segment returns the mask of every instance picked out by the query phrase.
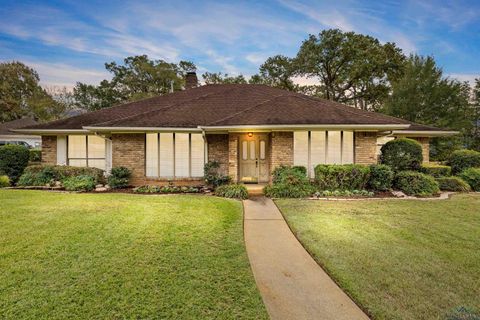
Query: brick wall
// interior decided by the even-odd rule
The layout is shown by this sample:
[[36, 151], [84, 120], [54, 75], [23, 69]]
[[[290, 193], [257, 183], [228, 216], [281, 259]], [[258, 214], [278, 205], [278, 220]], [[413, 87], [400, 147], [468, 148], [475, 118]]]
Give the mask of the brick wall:
[[228, 175], [229, 171], [229, 161], [228, 163], [229, 155], [229, 143], [228, 134], [213, 134], [211, 135], [207, 135], [208, 149], [208, 161], [218, 161], [220, 165], [219, 172], [224, 175]]
[[412, 139], [414, 139], [420, 143], [422, 147], [423, 162], [429, 162], [430, 137], [416, 137]]
[[112, 134], [112, 167], [116, 167], [121, 166], [129, 168], [132, 172], [132, 176], [131, 183], [134, 185], [141, 185], [145, 179], [145, 136], [144, 132], [139, 134]]
[[231, 178], [233, 182], [238, 182], [238, 148], [239, 134], [234, 133], [230, 133], [228, 136], [228, 174]]
[[271, 172], [277, 167], [281, 165], [293, 165], [293, 132], [271, 132], [270, 149], [269, 147], [270, 155], [270, 170]]
[[355, 132], [355, 163], [360, 164], [373, 164], [377, 163], [376, 145], [377, 141], [377, 136], [376, 132]]
[[56, 165], [57, 161], [57, 137], [55, 136], [42, 136], [42, 163], [47, 164]]

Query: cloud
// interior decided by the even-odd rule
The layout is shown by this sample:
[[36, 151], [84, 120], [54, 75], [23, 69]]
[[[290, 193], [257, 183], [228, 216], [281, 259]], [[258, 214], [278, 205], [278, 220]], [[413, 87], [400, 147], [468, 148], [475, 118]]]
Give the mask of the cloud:
[[480, 79], [480, 73], [475, 74], [463, 73], [451, 73], [446, 75], [448, 76], [448, 77], [456, 79], [463, 82], [464, 81], [468, 81], [472, 87], [473, 86], [475, 85], [475, 79]]

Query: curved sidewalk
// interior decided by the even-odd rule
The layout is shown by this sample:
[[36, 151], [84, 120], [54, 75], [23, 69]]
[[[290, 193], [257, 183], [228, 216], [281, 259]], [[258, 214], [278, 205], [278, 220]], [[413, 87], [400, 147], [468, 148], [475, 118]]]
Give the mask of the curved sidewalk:
[[271, 319], [331, 319], [342, 320], [369, 319], [365, 313], [343, 292], [305, 250], [292, 233], [272, 200], [264, 197], [258, 197], [244, 201], [244, 228], [246, 247], [256, 282]]

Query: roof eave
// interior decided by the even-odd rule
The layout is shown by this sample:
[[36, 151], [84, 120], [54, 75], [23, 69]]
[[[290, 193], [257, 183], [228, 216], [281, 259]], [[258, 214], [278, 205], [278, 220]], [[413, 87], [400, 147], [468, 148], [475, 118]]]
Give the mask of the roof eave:
[[207, 132], [224, 131], [229, 131], [244, 132], [256, 130], [263, 131], [268, 131], [313, 130], [336, 130], [347, 129], [359, 131], [377, 131], [394, 130], [405, 129], [409, 127], [409, 124], [377, 124], [373, 125], [365, 124], [320, 124], [314, 125], [303, 124], [299, 125], [243, 125], [221, 126], [199, 126], [199, 128]]
[[417, 130], [393, 130], [390, 135], [395, 136], [400, 136], [421, 137], [437, 137], [448, 136], [452, 136], [460, 134], [460, 132], [456, 131], [443, 131], [439, 130], [437, 131]]
[[74, 134], [87, 133], [90, 131], [83, 129], [13, 129], [9, 131], [26, 134], [41, 135], [51, 135], [66, 134], [70, 133]]
[[131, 133], [138, 132], [202, 132], [202, 130], [198, 128], [178, 127], [103, 127], [87, 126], [83, 126], [84, 129], [90, 132], [109, 132], [126, 133], [133, 132]]

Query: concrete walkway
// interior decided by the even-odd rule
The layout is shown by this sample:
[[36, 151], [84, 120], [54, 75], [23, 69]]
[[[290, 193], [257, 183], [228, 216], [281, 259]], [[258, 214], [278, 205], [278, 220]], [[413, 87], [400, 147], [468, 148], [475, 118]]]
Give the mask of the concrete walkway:
[[256, 282], [271, 319], [328, 319], [342, 320], [369, 319], [363, 311], [346, 295], [311, 257], [293, 235], [275, 204], [270, 199], [263, 197], [257, 197], [244, 201], [245, 219], [244, 231], [247, 251]]

